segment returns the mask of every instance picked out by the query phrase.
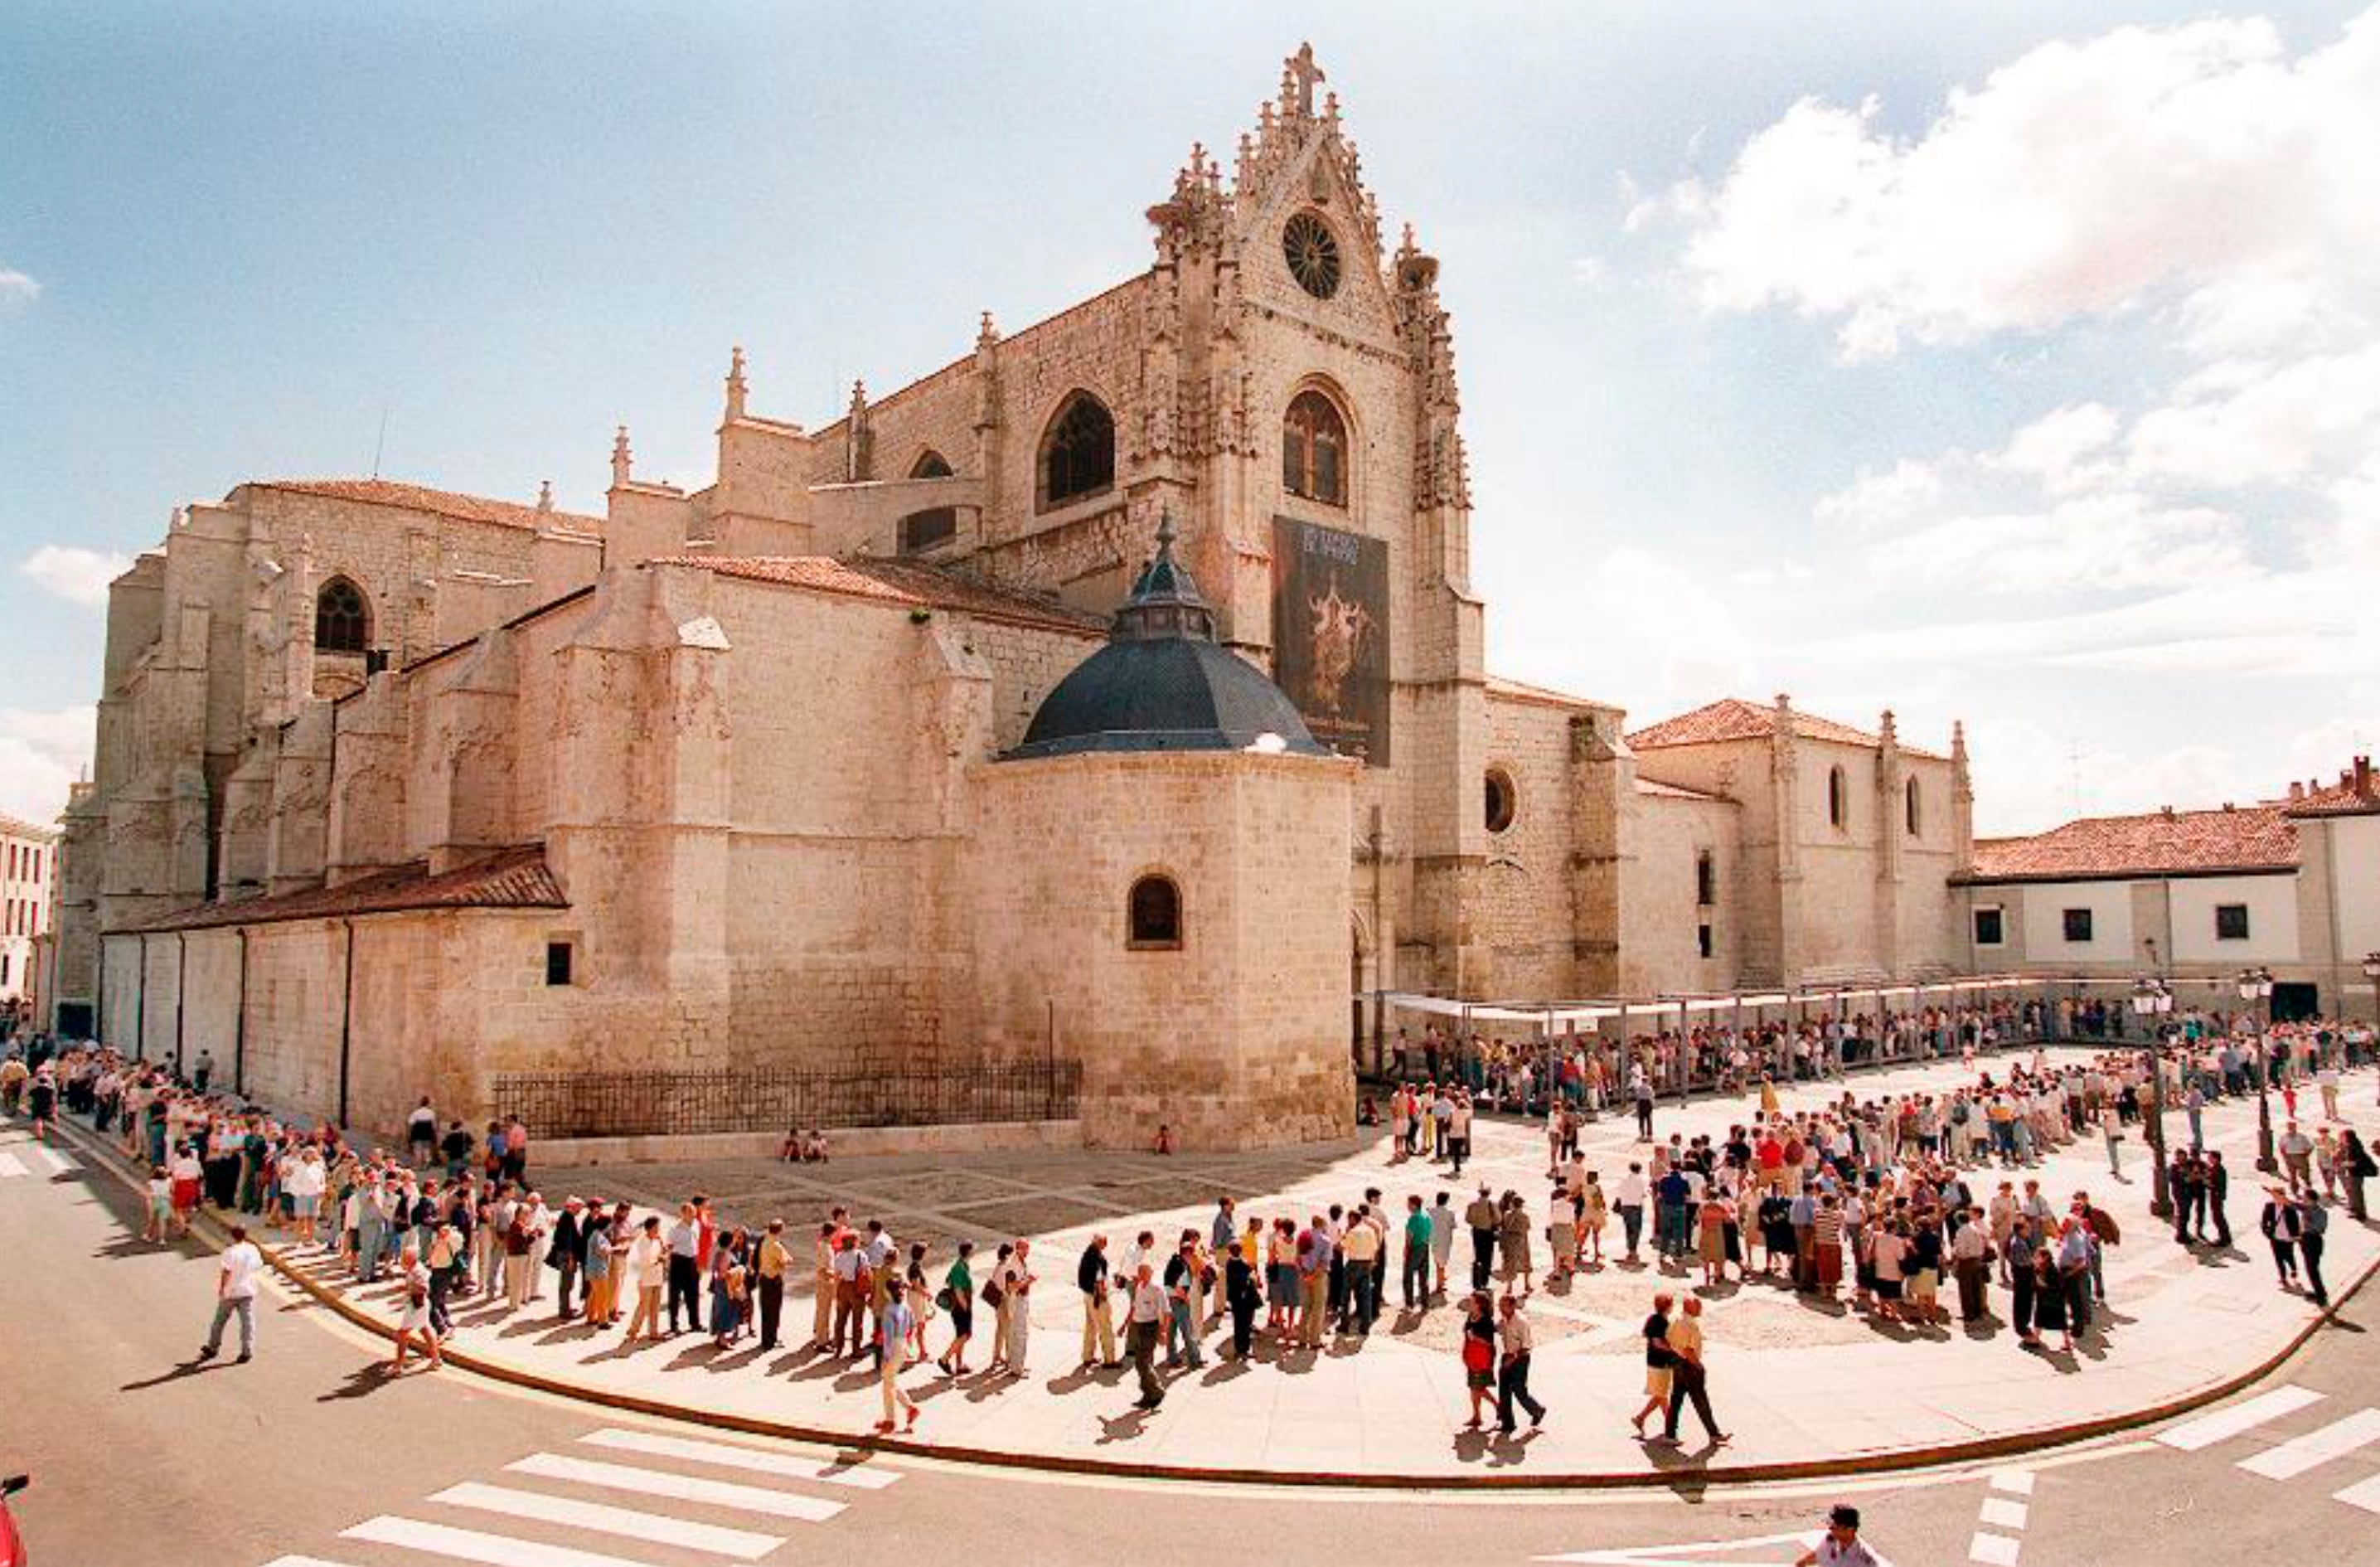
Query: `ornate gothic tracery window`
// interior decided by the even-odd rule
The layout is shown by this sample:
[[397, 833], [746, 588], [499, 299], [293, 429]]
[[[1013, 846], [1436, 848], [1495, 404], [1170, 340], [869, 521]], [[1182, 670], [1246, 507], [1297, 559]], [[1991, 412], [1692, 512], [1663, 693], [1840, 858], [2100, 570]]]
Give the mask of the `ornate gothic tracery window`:
[[1341, 285], [1342, 268], [1340, 246], [1327, 223], [1311, 212], [1300, 212], [1292, 217], [1284, 229], [1282, 242], [1285, 261], [1298, 283], [1307, 293], [1322, 300], [1333, 297]]
[[360, 590], [345, 577], [335, 577], [323, 585], [317, 597], [314, 642], [317, 651], [359, 653], [367, 650], [370, 631], [368, 608]]
[[1346, 425], [1336, 406], [1319, 391], [1307, 390], [1292, 400], [1283, 422], [1283, 484], [1291, 494], [1338, 506], [1346, 505], [1346, 456], [1348, 443]]
[[1039, 467], [1039, 506], [1044, 509], [1102, 492], [1112, 486], [1115, 468], [1115, 431], [1113, 419], [1106, 406], [1087, 392], [1077, 391], [1069, 396], [1050, 424], [1043, 441]]

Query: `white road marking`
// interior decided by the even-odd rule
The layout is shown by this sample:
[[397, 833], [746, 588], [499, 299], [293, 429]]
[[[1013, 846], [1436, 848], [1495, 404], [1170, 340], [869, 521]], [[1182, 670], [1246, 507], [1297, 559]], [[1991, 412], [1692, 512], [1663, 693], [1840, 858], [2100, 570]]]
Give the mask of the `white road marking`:
[[1970, 1559], [1974, 1561], [1985, 1563], [1989, 1567], [2013, 1567], [2019, 1559], [2021, 1541], [2015, 1537], [1979, 1532], [1971, 1539]]
[[725, 1444], [632, 1429], [605, 1428], [580, 1438], [585, 1444], [654, 1456], [670, 1457], [793, 1478], [819, 1481], [860, 1488], [880, 1489], [890, 1486], [900, 1478], [898, 1473], [869, 1466], [845, 1464]]
[[346, 1565], [310, 1556], [294, 1555], [285, 1555], [264, 1564], [264, 1567], [346, 1567]]
[[2240, 1468], [2270, 1478], [2286, 1480], [2380, 1439], [2380, 1409], [2367, 1408], [2238, 1464]]
[[550, 1478], [574, 1481], [641, 1494], [729, 1507], [809, 1522], [822, 1522], [844, 1511], [844, 1503], [726, 1482], [540, 1452], [506, 1465], [510, 1471]]
[[430, 1501], [606, 1533], [747, 1561], [757, 1561], [786, 1541], [781, 1537], [688, 1521], [568, 1498], [467, 1481], [430, 1496]]
[[2029, 1510], [2024, 1502], [1990, 1496], [1984, 1500], [1980, 1513], [1980, 1523], [1986, 1525], [2022, 1531], [2026, 1524]]
[[2162, 1432], [2154, 1439], [2156, 1442], [2185, 1452], [2197, 1452], [2322, 1400], [2323, 1394], [2289, 1383], [2256, 1397]]
[[2020, 1496], [2031, 1496], [2034, 1488], [2034, 1473], [2030, 1470], [2000, 1470], [1993, 1473], [1989, 1479], [1992, 1489]]
[[25, 1166], [12, 1154], [0, 1152], [0, 1178], [19, 1177], [30, 1173]]
[[45, 1164], [53, 1172], [63, 1173], [70, 1172], [77, 1168], [76, 1162], [67, 1156], [50, 1148], [35, 1146], [26, 1149], [29, 1155]]
[[[1797, 1559], [1802, 1552], [1815, 1546], [1824, 1536], [1819, 1531], [1802, 1531], [1734, 1539], [1604, 1549], [1536, 1558], [1537, 1561], [1588, 1564], [1592, 1567], [1755, 1567], [1755, 1561], [1787, 1562]], [[1872, 1543], [1864, 1541], [1879, 1567], [1894, 1567]], [[1757, 1559], [1742, 1553], [1758, 1551]]]
[[2333, 1500], [2375, 1513], [2380, 1513], [2380, 1474], [2334, 1493]]
[[494, 1567], [650, 1567], [635, 1560], [382, 1514], [343, 1531], [342, 1537], [370, 1541]]

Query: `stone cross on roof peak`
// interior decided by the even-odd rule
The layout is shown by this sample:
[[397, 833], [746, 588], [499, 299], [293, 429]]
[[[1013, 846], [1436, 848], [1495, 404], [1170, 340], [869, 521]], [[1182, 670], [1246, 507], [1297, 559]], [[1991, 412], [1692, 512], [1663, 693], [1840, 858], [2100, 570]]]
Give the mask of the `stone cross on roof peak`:
[[1285, 62], [1285, 72], [1294, 82], [1295, 106], [1301, 116], [1310, 116], [1314, 111], [1314, 90], [1316, 83], [1326, 79], [1326, 75], [1317, 63], [1310, 42], [1301, 43], [1300, 50]]

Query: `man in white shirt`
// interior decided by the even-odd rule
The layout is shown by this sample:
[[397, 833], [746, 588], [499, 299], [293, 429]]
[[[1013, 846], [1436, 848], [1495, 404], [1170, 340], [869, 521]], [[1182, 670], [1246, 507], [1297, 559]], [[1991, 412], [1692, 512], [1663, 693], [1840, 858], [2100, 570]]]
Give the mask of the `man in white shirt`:
[[1830, 1511], [1828, 1529], [1817, 1544], [1796, 1560], [1796, 1567], [1878, 1567], [1877, 1558], [1858, 1539], [1860, 1517], [1857, 1508], [1840, 1504]]
[[240, 1348], [236, 1363], [244, 1364], [251, 1359], [254, 1336], [254, 1312], [258, 1276], [264, 1265], [259, 1248], [248, 1240], [245, 1226], [232, 1227], [232, 1242], [220, 1257], [216, 1307], [208, 1337], [197, 1358], [202, 1362], [217, 1356], [226, 1322], [236, 1315], [239, 1322]]
[[1164, 1320], [1170, 1311], [1167, 1294], [1156, 1282], [1152, 1269], [1146, 1262], [1135, 1267], [1132, 1286], [1127, 1294], [1129, 1318], [1127, 1347], [1141, 1391], [1135, 1407], [1154, 1411], [1161, 1403], [1165, 1392], [1155, 1374], [1153, 1361]]

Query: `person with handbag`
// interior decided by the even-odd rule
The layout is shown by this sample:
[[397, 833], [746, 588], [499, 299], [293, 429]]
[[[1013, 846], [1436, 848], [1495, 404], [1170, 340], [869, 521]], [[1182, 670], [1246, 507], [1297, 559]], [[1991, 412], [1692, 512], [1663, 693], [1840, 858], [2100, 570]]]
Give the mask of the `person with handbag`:
[[953, 1337], [938, 1364], [946, 1375], [954, 1378], [968, 1371], [964, 1354], [972, 1335], [975, 1292], [972, 1276], [973, 1241], [960, 1240], [953, 1261], [936, 1297], [936, 1304], [951, 1317]]

